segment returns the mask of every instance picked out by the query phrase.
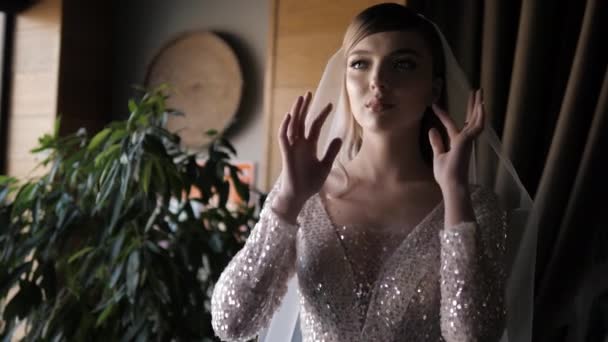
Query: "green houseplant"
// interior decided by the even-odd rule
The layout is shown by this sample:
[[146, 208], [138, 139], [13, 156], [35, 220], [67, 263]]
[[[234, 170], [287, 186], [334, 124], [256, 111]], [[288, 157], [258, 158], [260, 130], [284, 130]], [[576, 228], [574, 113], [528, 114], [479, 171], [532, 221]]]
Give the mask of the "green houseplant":
[[[47, 156], [43, 162], [48, 171], [40, 178], [20, 182], [0, 175], [0, 297], [3, 303], [2, 338], [9, 341], [20, 321], [26, 321], [25, 341], [215, 341], [210, 322], [210, 297], [213, 284], [230, 259], [242, 246], [247, 235], [257, 220], [264, 193], [254, 204], [228, 205], [229, 177], [245, 203], [249, 203], [250, 189], [238, 179], [238, 168], [229, 163], [236, 151], [226, 139], [214, 132], [206, 132], [215, 136], [202, 166], [195, 155], [185, 152], [180, 146], [179, 137], [162, 128], [167, 115], [176, 114], [165, 107], [164, 87], [146, 93], [137, 101], [129, 101], [130, 118], [113, 123], [90, 139], [84, 130], [67, 136], [58, 137], [58, 123], [54, 133], [40, 138], [40, 146], [32, 152], [45, 152]], [[187, 195], [196, 187], [201, 195], [196, 198]]]

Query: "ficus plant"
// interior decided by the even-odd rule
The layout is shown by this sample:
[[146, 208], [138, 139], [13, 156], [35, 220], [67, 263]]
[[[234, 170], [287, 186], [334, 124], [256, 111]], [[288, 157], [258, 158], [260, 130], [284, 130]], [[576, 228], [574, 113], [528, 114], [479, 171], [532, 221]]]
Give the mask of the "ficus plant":
[[[84, 129], [69, 135], [59, 136], [59, 120], [53, 133], [42, 136], [34, 153], [44, 153], [42, 176], [23, 181], [0, 175], [0, 308], [2, 312], [1, 337], [9, 342], [19, 325], [25, 325], [24, 341], [216, 341], [210, 322], [210, 301], [213, 285], [228, 262], [240, 248], [257, 220], [265, 194], [254, 191], [238, 179], [239, 169], [229, 161], [236, 153], [233, 146], [221, 135], [213, 131], [205, 132], [214, 138], [203, 157], [181, 148], [179, 136], [166, 130], [163, 125], [168, 115], [180, 115], [166, 107], [165, 87], [143, 92], [139, 99], [129, 101], [129, 120], [112, 122], [91, 138]], [[236, 205], [229, 201], [230, 180], [242, 200]]]

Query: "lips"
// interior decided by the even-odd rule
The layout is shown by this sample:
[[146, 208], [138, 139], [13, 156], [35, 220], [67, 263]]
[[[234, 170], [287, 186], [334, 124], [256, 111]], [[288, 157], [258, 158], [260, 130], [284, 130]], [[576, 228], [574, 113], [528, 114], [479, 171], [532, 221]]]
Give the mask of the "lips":
[[368, 102], [365, 106], [373, 112], [377, 112], [376, 113], [385, 111], [390, 109], [394, 107], [394, 105], [383, 101], [375, 100], [373, 100]]

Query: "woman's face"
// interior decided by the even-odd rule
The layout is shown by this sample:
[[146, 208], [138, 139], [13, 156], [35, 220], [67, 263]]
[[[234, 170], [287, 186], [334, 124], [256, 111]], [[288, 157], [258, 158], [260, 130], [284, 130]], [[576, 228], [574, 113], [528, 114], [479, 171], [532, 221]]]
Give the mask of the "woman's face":
[[438, 97], [441, 86], [440, 80], [433, 82], [432, 71], [432, 57], [430, 49], [420, 34], [414, 31], [390, 31], [370, 35], [358, 42], [350, 51], [347, 57], [346, 76], [346, 86], [352, 112], [357, 122], [366, 130], [375, 130], [379, 131], [394, 130], [419, 123], [426, 108]]

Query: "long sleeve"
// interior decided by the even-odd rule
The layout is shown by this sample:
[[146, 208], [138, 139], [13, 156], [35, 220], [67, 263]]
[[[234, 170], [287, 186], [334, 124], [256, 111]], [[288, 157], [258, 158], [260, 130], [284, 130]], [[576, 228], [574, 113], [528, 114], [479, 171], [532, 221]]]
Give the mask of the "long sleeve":
[[269, 194], [260, 214], [260, 219], [253, 229], [244, 246], [234, 257], [220, 276], [213, 292], [211, 301], [212, 321], [212, 326], [217, 336], [223, 340], [234, 341], [246, 341], [255, 337], [261, 329], [268, 324], [274, 312], [278, 307], [287, 290], [287, 282], [295, 271], [296, 249], [295, 242], [298, 227], [283, 220], [270, 207], [278, 188], [277, 183]]
[[496, 194], [479, 187], [471, 196], [477, 222], [463, 222], [454, 227], [440, 231], [441, 251], [441, 329], [443, 337], [449, 342], [479, 341], [484, 342], [498, 341], [504, 331], [505, 315], [504, 291], [506, 280], [506, 273], [504, 261], [506, 248], [506, 227], [504, 214], [499, 208]]

